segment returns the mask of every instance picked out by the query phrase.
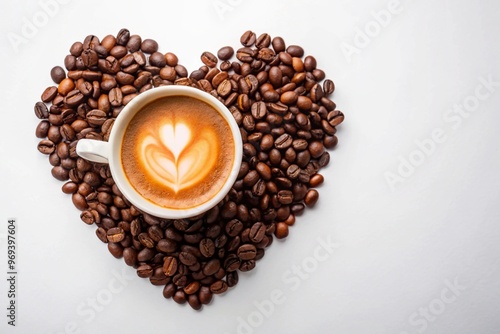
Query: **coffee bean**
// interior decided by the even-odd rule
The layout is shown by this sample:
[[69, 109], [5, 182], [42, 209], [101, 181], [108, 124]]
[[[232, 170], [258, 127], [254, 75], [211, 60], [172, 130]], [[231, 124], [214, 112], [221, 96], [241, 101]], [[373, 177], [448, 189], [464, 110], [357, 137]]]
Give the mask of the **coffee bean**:
[[266, 230], [266, 226], [262, 223], [258, 222], [253, 225], [252, 226], [250, 230], [249, 237], [250, 240], [255, 243], [259, 243], [264, 238]]
[[34, 111], [37, 118], [42, 119], [47, 119], [49, 115], [49, 112], [46, 105], [42, 102], [37, 102], [34, 107]]
[[201, 61], [207, 66], [211, 68], [215, 67], [216, 66], [218, 61], [217, 57], [210, 52], [206, 51], [202, 53], [201, 57]]
[[66, 73], [64, 69], [63, 68], [59, 66], [56, 66], [52, 68], [50, 74], [53, 81], [58, 84], [64, 79], [66, 78]]
[[90, 126], [94, 126], [95, 127], [100, 126], [106, 121], [107, 117], [106, 112], [98, 109], [93, 109], [87, 113], [87, 121]]
[[[85, 199], [82, 195], [78, 193], [74, 193], [72, 196], [72, 201], [76, 208], [82, 211], [87, 209], [88, 207], [87, 203]], [[56, 168], [58, 167], [53, 167]]]
[[309, 55], [305, 57], [304, 62], [304, 66], [306, 71], [311, 72], [315, 69], [317, 65], [317, 61], [316, 60], [313, 56]]
[[271, 41], [271, 38], [268, 33], [264, 33], [262, 34], [256, 38], [255, 45], [258, 49], [266, 48], [270, 45]]
[[249, 271], [255, 268], [256, 263], [254, 259], [251, 260], [243, 261], [240, 266], [240, 271], [245, 272]]
[[264, 118], [267, 114], [267, 108], [264, 102], [260, 101], [253, 104], [252, 104], [251, 108], [251, 112], [254, 119], [259, 120]]
[[305, 202], [306, 206], [311, 207], [315, 205], [319, 197], [319, 194], [317, 190], [313, 189], [309, 189], [304, 199], [304, 204]]
[[58, 91], [57, 87], [53, 86], [49, 87], [47, 87], [44, 91], [41, 96], [41, 100], [46, 103], [52, 101], [55, 97], [57, 95]]
[[323, 143], [319, 141], [313, 141], [310, 143], [308, 148], [312, 158], [319, 158], [325, 151], [325, 149]]
[[292, 191], [288, 190], [280, 190], [277, 195], [279, 203], [284, 204], [282, 205], [290, 204], [292, 203], [294, 198], [293, 195]]
[[293, 139], [289, 134], [285, 133], [277, 138], [274, 143], [274, 146], [278, 149], [285, 149], [291, 146]]
[[240, 246], [237, 251], [237, 256], [242, 260], [250, 260], [255, 258], [256, 252], [256, 247], [252, 244], [244, 244]]
[[329, 124], [333, 127], [337, 126], [338, 125], [344, 121], [344, 117], [343, 113], [337, 110], [330, 112], [327, 117], [328, 121]]
[[338, 143], [338, 139], [335, 135], [329, 136], [331, 135], [325, 135], [323, 142], [325, 148], [330, 149], [334, 148], [337, 144]]
[[201, 240], [199, 246], [200, 252], [203, 256], [208, 258], [214, 255], [215, 251], [215, 243], [209, 238], [205, 238]]
[[213, 296], [211, 291], [209, 287], [203, 286], [201, 286], [199, 290], [198, 297], [201, 303], [205, 305], [210, 303], [212, 299]]
[[270, 180], [272, 176], [270, 167], [266, 164], [262, 162], [258, 162], [256, 166], [256, 170], [259, 174], [262, 179], [266, 181]]
[[210, 290], [212, 293], [219, 294], [223, 293], [227, 291], [228, 287], [226, 282], [221, 280], [217, 280], [219, 281], [216, 281], [210, 285]]
[[165, 274], [165, 275], [170, 277], [175, 275], [177, 271], [178, 265], [177, 260], [176, 258], [172, 256], [167, 256], [169, 257], [165, 257], [163, 265], [163, 270]]
[[297, 45], [289, 45], [286, 50], [286, 52], [290, 54], [293, 57], [301, 57], [304, 55], [304, 51], [303, 48]]
[[272, 39], [272, 46], [276, 53], [281, 53], [279, 52], [285, 51], [286, 47], [285, 43], [282, 37], [277, 36]]
[[327, 96], [333, 93], [335, 89], [335, 86], [333, 81], [329, 79], [328, 79], [323, 82], [323, 90]]
[[188, 266], [194, 265], [197, 261], [196, 257], [192, 254], [188, 252], [183, 252], [179, 253], [179, 258], [180, 262]]
[[217, 55], [219, 59], [224, 60], [222, 61], [229, 60], [234, 54], [234, 49], [230, 46], [225, 46], [218, 50]]
[[241, 44], [247, 47], [248, 47], [252, 46], [255, 42], [256, 41], [256, 37], [255, 33], [249, 30], [248, 30], [241, 36], [240, 40]]
[[294, 91], [288, 91], [284, 93], [283, 93], [280, 98], [280, 102], [281, 102], [286, 105], [291, 105], [297, 102], [298, 96], [296, 92]]
[[324, 167], [328, 165], [330, 160], [330, 156], [328, 152], [324, 152], [322, 156], [319, 159], [318, 164], [319, 162], [319, 167]]
[[119, 242], [123, 240], [125, 236], [124, 230], [118, 227], [113, 227], [107, 231], [107, 238], [109, 242]]
[[218, 272], [221, 267], [220, 260], [218, 259], [212, 259], [206, 263], [203, 269], [203, 274], [207, 276], [209, 276], [213, 275]]
[[155, 40], [149, 39], [145, 39], [141, 44], [141, 51], [147, 53], [151, 54], [157, 51], [158, 51], [158, 44]]
[[283, 222], [280, 222], [276, 223], [276, 231], [275, 229], [274, 235], [279, 239], [283, 239], [287, 237], [289, 233], [289, 229], [287, 224]]
[[186, 296], [183, 290], [177, 290], [173, 297], [172, 297], [175, 302], [179, 304], [184, 304], [186, 301]]
[[75, 183], [71, 181], [70, 181], [66, 183], [62, 186], [62, 191], [67, 194], [72, 194], [76, 192], [78, 187], [79, 186]]
[[39, 151], [43, 154], [50, 154], [54, 152], [56, 148], [55, 143], [50, 140], [44, 140], [40, 141], [37, 147]]

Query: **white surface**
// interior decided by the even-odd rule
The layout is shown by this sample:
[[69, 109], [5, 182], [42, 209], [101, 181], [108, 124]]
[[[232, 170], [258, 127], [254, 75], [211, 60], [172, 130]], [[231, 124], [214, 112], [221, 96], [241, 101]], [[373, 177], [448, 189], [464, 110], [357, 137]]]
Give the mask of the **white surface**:
[[[389, 24], [372, 34], [369, 44], [357, 50], [349, 63], [341, 50], [342, 43], [354, 44], [358, 29], [377, 29], [372, 13], [389, 7], [388, 1], [264, 1], [222, 0], [171, 2], [135, 2], [71, 1], [52, 10], [53, 15], [15, 51], [8, 39], [9, 32], [21, 35], [22, 25], [44, 10], [40, 2], [8, 0], [0, 5], [2, 45], [2, 104], [0, 128], [0, 188], [1, 278], [6, 271], [5, 231], [8, 217], [18, 219], [19, 267], [17, 328], [6, 326], [6, 279], [0, 279], [0, 333], [9, 333], [213, 333], [499, 333], [498, 309], [500, 300], [500, 167], [499, 130], [500, 85], [493, 86], [487, 98], [482, 79], [500, 82], [498, 35], [500, 7], [497, 1], [401, 1]], [[215, 52], [223, 45], [238, 46], [240, 34], [247, 29], [282, 36], [288, 44], [299, 44], [318, 59], [318, 64], [338, 86], [333, 98], [347, 117], [338, 134], [340, 146], [332, 152], [331, 165], [322, 172], [326, 176], [317, 207], [298, 218], [285, 242], [275, 242], [253, 271], [240, 276], [240, 284], [199, 313], [162, 297], [161, 289], [136, 276], [134, 270], [113, 258], [94, 234], [95, 227], [83, 224], [69, 197], [60, 191], [62, 183], [51, 178], [48, 160], [36, 150], [34, 105], [44, 88], [51, 83], [49, 72], [53, 65], [61, 65], [71, 43], [91, 33], [101, 37], [123, 28], [159, 42], [161, 52], [174, 51], [189, 71], [200, 67], [199, 57], [204, 50]], [[435, 130], [439, 141], [416, 169], [391, 189], [385, 177], [386, 172], [396, 173], [401, 159], [419, 158], [417, 142], [429, 140]], [[466, 117], [449, 114], [456, 104], [479, 102]], [[331, 254], [317, 248], [329, 238], [335, 243]], [[295, 274], [293, 265], [311, 273]], [[483, 99], [474, 100], [477, 86]], [[255, 303], [268, 306], [261, 312]], [[126, 278], [115, 279], [124, 272]]]

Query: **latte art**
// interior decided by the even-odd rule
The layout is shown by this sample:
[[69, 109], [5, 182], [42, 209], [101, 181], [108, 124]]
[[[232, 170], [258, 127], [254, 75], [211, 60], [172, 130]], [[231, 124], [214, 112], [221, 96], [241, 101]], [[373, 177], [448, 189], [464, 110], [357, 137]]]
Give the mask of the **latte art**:
[[128, 125], [123, 138], [121, 156], [123, 169], [130, 184], [141, 196], [162, 207], [181, 210], [201, 205], [214, 197], [220, 190], [228, 178], [234, 162], [235, 146], [229, 125], [219, 112], [206, 103], [194, 98], [182, 96], [170, 96], [155, 100], [144, 107], [134, 116]]
[[143, 139], [140, 148], [140, 160], [145, 165], [143, 169], [150, 170], [152, 178], [170, 188], [176, 193], [181, 190], [194, 185], [203, 180], [214, 166], [218, 150], [216, 134], [209, 128], [205, 129], [200, 133], [194, 136], [188, 125], [181, 122], [175, 123], [165, 122], [157, 131], [153, 131]]

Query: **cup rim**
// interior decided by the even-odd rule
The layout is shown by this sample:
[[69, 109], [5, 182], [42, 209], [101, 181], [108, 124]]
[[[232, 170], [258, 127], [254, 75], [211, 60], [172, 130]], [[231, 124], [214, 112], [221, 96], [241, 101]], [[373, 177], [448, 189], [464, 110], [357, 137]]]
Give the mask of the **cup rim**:
[[[109, 158], [109, 166], [114, 180], [117, 186], [127, 200], [140, 210], [152, 215], [162, 218], [169, 219], [177, 219], [194, 217], [209, 210], [222, 201], [232, 187], [238, 176], [243, 154], [241, 133], [239, 127], [231, 113], [225, 105], [208, 93], [193, 87], [169, 85], [157, 87], [142, 93], [128, 103], [121, 111], [115, 121], [109, 137], [109, 142], [111, 146]], [[130, 121], [144, 106], [157, 99], [170, 96], [186, 96], [195, 98], [206, 103], [219, 112], [229, 125], [234, 142], [235, 151], [233, 164], [227, 179], [218, 193], [213, 197], [207, 201], [197, 206], [185, 209], [175, 209], [163, 207], [148, 200], [140, 195], [126, 178], [124, 169], [121, 163], [122, 142], [125, 131]]]

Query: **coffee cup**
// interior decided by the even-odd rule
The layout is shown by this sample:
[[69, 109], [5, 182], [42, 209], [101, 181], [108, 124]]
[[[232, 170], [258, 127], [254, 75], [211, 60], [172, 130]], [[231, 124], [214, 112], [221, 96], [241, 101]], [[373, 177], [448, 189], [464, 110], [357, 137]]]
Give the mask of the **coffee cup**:
[[176, 219], [193, 217], [207, 211], [223, 200], [237, 179], [242, 159], [242, 140], [240, 130], [230, 111], [216, 98], [205, 92], [192, 87], [171, 85], [155, 88], [142, 93], [127, 104], [117, 117], [111, 130], [108, 142], [88, 139], [80, 139], [76, 148], [77, 154], [81, 157], [94, 162], [109, 164], [110, 171], [116, 185], [126, 199], [139, 209], [147, 213], [161, 218]]

